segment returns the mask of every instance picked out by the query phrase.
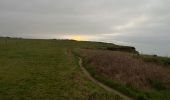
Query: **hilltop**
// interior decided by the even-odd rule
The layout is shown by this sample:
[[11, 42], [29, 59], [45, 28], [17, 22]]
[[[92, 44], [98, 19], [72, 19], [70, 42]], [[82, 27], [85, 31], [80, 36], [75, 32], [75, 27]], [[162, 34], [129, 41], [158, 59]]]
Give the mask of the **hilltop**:
[[73, 100], [122, 100], [123, 98], [119, 95], [115, 93], [110, 92], [106, 90], [89, 79], [83, 72], [79, 64], [79, 57], [81, 57], [83, 66], [90, 74], [92, 77], [105, 85], [116, 90], [121, 93], [130, 97], [134, 99], [147, 100], [147, 99], [154, 100], [165, 100], [170, 99], [169, 92], [170, 94], [170, 66], [170, 58], [163, 57], [159, 57], [154, 55], [140, 55], [138, 51], [134, 47], [126, 46], [122, 46], [110, 43], [97, 42], [87, 41], [63, 40], [51, 39], [33, 39], [11, 38], [5, 38], [1, 37], [0, 40], [0, 99], [3, 100], [66, 100], [64, 99]]

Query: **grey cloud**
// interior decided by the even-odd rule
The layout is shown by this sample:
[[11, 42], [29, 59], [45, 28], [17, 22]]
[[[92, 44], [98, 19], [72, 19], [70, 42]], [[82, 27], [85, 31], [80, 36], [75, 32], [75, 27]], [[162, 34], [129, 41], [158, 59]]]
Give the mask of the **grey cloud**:
[[[87, 34], [94, 35], [98, 34], [99, 36], [103, 34], [112, 34], [119, 33], [123, 35], [138, 35], [138, 36], [151, 34], [158, 35], [162, 34], [167, 35], [170, 31], [169, 27], [170, 21], [169, 13], [170, 5], [169, 7], [170, 2], [167, 0], [109, 0], [0, 0], [0, 35], [10, 35], [10, 34], [15, 36], [15, 34], [23, 36], [28, 36], [32, 35], [32, 37], [37, 36], [37, 34], [46, 34], [43, 36], [48, 36], [48, 34], [56, 36], [56, 35], [69, 34]], [[125, 26], [132, 22], [133, 24], [134, 19], [140, 18], [141, 16], [145, 16], [149, 19], [141, 23], [134, 22], [134, 25], [131, 25], [131, 27], [127, 27], [118, 31], [114, 29], [119, 26]]]

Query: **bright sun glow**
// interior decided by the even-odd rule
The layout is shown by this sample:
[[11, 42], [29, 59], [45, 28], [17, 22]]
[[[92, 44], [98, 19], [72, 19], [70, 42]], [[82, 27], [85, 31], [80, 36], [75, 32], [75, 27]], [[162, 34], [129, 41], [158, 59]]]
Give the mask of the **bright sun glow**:
[[80, 34], [77, 34], [73, 35], [66, 35], [62, 37], [65, 39], [70, 39], [80, 41], [89, 41], [93, 40], [93, 41], [98, 39], [98, 37], [90, 35], [84, 35]]
[[74, 35], [76, 36], [72, 36], [71, 39], [81, 41], [79, 40], [84, 40], [83, 36], [82, 36]]
[[70, 39], [76, 40], [79, 41], [87, 40], [88, 39], [87, 36], [81, 35], [68, 35], [70, 36], [65, 36], [65, 38]]

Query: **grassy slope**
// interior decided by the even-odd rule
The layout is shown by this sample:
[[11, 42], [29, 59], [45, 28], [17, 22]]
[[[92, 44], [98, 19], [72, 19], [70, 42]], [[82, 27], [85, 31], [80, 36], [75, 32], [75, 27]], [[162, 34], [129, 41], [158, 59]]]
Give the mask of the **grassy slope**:
[[111, 44], [96, 43], [86, 42], [79, 42], [63, 40], [38, 40], [18, 39], [14, 39], [0, 38], [0, 100], [55, 100], [60, 100], [67, 99], [72, 100], [83, 99], [81, 100], [94, 99], [100, 100], [109, 99], [114, 99], [118, 97], [107, 92], [101, 88], [97, 86], [87, 79], [81, 71], [77, 63], [77, 59], [70, 53], [70, 49], [78, 47], [89, 48], [104, 48], [110, 45], [115, 46]]
[[[130, 57], [126, 57], [125, 53], [122, 57], [122, 54], [112, 52], [108, 51], [88, 50], [83, 50], [79, 49], [81, 50], [76, 50], [76, 51], [79, 55], [80, 56], [84, 58], [84, 65], [89, 72], [90, 72], [93, 77], [107, 85], [120, 91], [128, 95], [140, 100], [146, 99], [153, 100], [169, 100], [170, 98], [169, 94], [170, 92], [169, 88], [164, 88], [164, 83], [160, 83], [162, 82], [157, 80], [152, 80], [152, 78], [151, 77], [152, 83], [151, 82], [152, 89], [142, 90], [144, 89], [138, 89], [133, 86], [126, 85], [119, 81], [117, 81], [105, 76], [107, 74], [112, 74], [112, 69], [117, 72], [123, 70], [122, 76], [124, 74], [129, 71], [135, 71], [134, 74], [130, 73], [129, 74], [132, 74], [132, 76], [128, 76], [128, 73], [127, 74], [127, 78], [125, 80], [132, 77], [132, 78], [136, 77], [135, 73], [137, 72], [137, 74], [142, 76], [146, 73], [147, 76], [145, 76], [148, 80], [150, 74], [155, 77], [156, 75], [162, 77], [159, 75], [163, 75], [165, 74], [160, 73], [156, 73], [153, 71], [157, 71], [154, 69], [152, 71], [152, 67], [154, 68], [154, 66], [146, 66], [146, 64], [144, 67], [142, 62], [140, 66], [140, 60], [138, 63], [138, 60]], [[149, 62], [157, 64], [160, 66], [165, 66], [161, 68], [158, 69], [161, 69], [165, 71], [163, 68], [167, 69], [169, 66], [168, 64], [169, 58], [163, 57], [155, 57], [147, 55], [148, 56], [133, 54], [135, 58], [141, 59], [147, 62]], [[142, 72], [143, 70], [141, 69], [145, 68], [144, 69], [147, 67], [151, 67], [146, 69], [147, 72]], [[144, 68], [138, 68], [136, 71], [136, 67], [142, 67]], [[169, 72], [168, 72], [164, 75], [170, 74]], [[137, 79], [136, 80], [135, 78], [134, 83], [136, 83]], [[122, 66], [118, 66], [115, 64], [118, 64]], [[126, 68], [128, 65], [130, 69]], [[161, 72], [161, 70], [157, 70], [159, 72]], [[115, 68], [120, 67], [119, 69], [117, 69]], [[116, 61], [117, 62], [112, 62], [112, 61]], [[111, 68], [111, 64], [112, 66], [113, 68]], [[107, 68], [108, 69], [110, 70], [107, 71]], [[125, 75], [123, 78], [126, 77]], [[124, 69], [120, 69], [120, 68], [122, 68]], [[110, 75], [111, 77], [113, 76], [111, 75]], [[143, 79], [143, 77], [140, 78]], [[169, 82], [169, 80], [166, 81]], [[118, 60], [115, 59], [120, 59]], [[122, 67], [124, 66], [125, 68]], [[136, 62], [136, 66], [135, 64]]]
[[159, 65], [168, 66], [169, 68], [170, 64], [170, 58], [168, 57], [161, 57], [154, 55], [134, 55], [134, 57], [143, 59], [144, 61], [158, 64]]
[[[101, 43], [97, 42], [80, 42], [65, 40], [38, 40], [20, 39], [0, 38], [0, 100], [30, 100], [34, 99], [39, 100], [55, 100], [53, 99], [62, 100], [68, 99], [71, 100], [85, 100], [90, 99], [95, 100], [93, 99], [102, 100], [111, 100], [116, 98], [119, 99], [119, 97], [107, 92], [93, 83], [87, 79], [87, 77], [83, 74], [78, 65], [78, 59], [71, 54], [72, 49], [79, 48], [107, 49], [109, 50], [124, 51], [128, 50], [128, 52], [138, 53], [134, 52], [134, 48], [123, 47], [112, 44]], [[169, 65], [169, 58], [151, 56], [145, 55], [141, 56], [139, 55], [135, 55], [136, 58], [141, 58], [146, 61], [151, 62], [155, 62], [161, 65]], [[102, 78], [102, 76], [98, 75], [96, 77], [107, 84], [114, 85], [118, 90], [122, 89], [122, 91], [126, 90], [124, 86], [119, 83], [115, 83], [112, 81], [107, 81], [106, 78]], [[160, 99], [159, 97], [168, 95], [169, 91], [157, 91], [153, 90], [153, 91], [144, 94], [154, 97], [156, 99]], [[133, 93], [135, 91], [127, 89], [126, 93], [130, 91]], [[88, 70], [93, 74], [93, 68]], [[143, 95], [143, 93], [141, 94], [138, 95]]]

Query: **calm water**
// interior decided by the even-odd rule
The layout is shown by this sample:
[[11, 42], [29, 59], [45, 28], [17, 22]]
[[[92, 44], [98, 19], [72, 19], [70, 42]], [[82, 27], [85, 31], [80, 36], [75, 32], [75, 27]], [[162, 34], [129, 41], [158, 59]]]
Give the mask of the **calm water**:
[[143, 54], [155, 54], [161, 56], [166, 56], [170, 57], [170, 39], [164, 39], [154, 40], [150, 39], [134, 38], [136, 39], [130, 38], [131, 39], [123, 38], [124, 39], [118, 38], [114, 38], [110, 39], [104, 40], [101, 41], [114, 43], [116, 44], [123, 45], [134, 46], [137, 50], [138, 51]]

